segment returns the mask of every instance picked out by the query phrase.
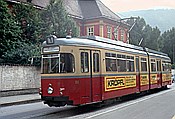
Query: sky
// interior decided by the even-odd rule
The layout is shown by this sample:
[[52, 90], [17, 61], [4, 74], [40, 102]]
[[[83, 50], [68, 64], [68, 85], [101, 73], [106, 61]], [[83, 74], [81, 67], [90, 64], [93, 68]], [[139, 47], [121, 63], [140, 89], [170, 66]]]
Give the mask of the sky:
[[134, 11], [139, 10], [154, 9], [167, 8], [171, 8], [175, 9], [175, 0], [101, 0], [106, 6], [114, 12], [121, 12]]

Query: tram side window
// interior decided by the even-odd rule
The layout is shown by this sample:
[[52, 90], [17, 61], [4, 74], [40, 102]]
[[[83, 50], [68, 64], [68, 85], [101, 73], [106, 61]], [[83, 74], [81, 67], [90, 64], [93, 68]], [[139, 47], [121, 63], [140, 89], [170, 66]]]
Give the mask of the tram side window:
[[141, 58], [141, 71], [147, 71], [147, 62], [146, 58]]
[[171, 64], [169, 62], [163, 61], [162, 65], [163, 69], [163, 71], [170, 71], [171, 69]]
[[118, 70], [118, 72], [126, 72], [127, 71], [126, 60], [126, 55], [117, 54]]
[[161, 61], [159, 59], [157, 62], [157, 71], [161, 71]]
[[151, 71], [154, 72], [156, 71], [156, 63], [155, 59], [151, 59]]
[[134, 68], [134, 57], [132, 56], [127, 56], [127, 71], [130, 72], [134, 72], [135, 71]]
[[139, 57], [136, 57], [135, 62], [136, 60], [136, 72], [139, 72], [139, 68], [140, 70], [139, 65]]
[[106, 71], [117, 71], [117, 63], [116, 54], [114, 53], [107, 53], [105, 54], [106, 58]]
[[89, 62], [88, 53], [86, 52], [81, 52], [81, 71], [85, 73], [88, 72], [89, 72]]
[[98, 53], [94, 53], [93, 56], [93, 71], [95, 72], [99, 72], [99, 54]]

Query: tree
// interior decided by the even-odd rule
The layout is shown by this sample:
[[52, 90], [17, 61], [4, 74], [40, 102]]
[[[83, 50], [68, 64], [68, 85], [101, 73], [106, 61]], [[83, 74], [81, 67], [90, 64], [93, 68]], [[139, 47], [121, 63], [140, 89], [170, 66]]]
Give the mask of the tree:
[[161, 48], [160, 48], [162, 52], [163, 52], [169, 55], [171, 59], [173, 64], [175, 64], [175, 29], [173, 26], [173, 28], [169, 30], [164, 32], [161, 36], [162, 42], [163, 42]]
[[[39, 12], [31, 5], [30, 4], [28, 5], [21, 3], [13, 5], [12, 9], [8, 10], [7, 5], [4, 1], [3, 3], [2, 6], [4, 13], [3, 12], [1, 13], [5, 16], [0, 15], [2, 16], [1, 25], [3, 27], [1, 30], [4, 28], [5, 33], [2, 33], [1, 31], [3, 38], [1, 44], [3, 46], [5, 46], [0, 50], [2, 50], [1, 61], [1, 63], [23, 64], [27, 64], [31, 63], [27, 60], [31, 57], [35, 55], [40, 55], [40, 50], [37, 49], [40, 48], [39, 44], [42, 44], [37, 40], [39, 36], [38, 34], [39, 28], [37, 24], [39, 20]], [[39, 52], [34, 52], [36, 50]]]
[[2, 55], [4, 55], [7, 51], [11, 50], [12, 47], [14, 49], [18, 46], [14, 43], [22, 40], [21, 37], [21, 30], [19, 25], [15, 20], [13, 16], [11, 15], [7, 6], [6, 2], [3, 1], [5, 0], [0, 0], [0, 12], [1, 10], [0, 15], [0, 48], [1, 46], [0, 51], [0, 62], [3, 62]]
[[[137, 20], [136, 24], [133, 28], [133, 29], [130, 33], [130, 43], [135, 45], [139, 45], [139, 44], [142, 38], [144, 40], [141, 42], [141, 46], [144, 47], [150, 48], [151, 49], [158, 50], [159, 47], [158, 42], [157, 44], [160, 34], [160, 29], [159, 31], [158, 27], [152, 28], [150, 25], [146, 24], [145, 20], [142, 18], [138, 17]], [[132, 19], [130, 20], [128, 20], [127, 23], [132, 24], [134, 23], [134, 20]]]
[[[135, 25], [131, 31], [130, 34], [130, 42], [131, 44], [138, 45], [140, 41], [143, 37], [143, 30], [142, 32], [143, 29], [146, 25], [146, 23], [144, 19], [139, 17], [138, 17]], [[131, 19], [126, 22], [131, 25], [134, 24], [135, 20], [134, 22], [134, 19]]]
[[58, 37], [64, 37], [71, 32], [72, 37], [73, 36], [77, 36], [77, 29], [75, 23], [69, 16], [64, 7], [63, 4], [62, 0], [51, 0], [50, 3], [50, 4], [46, 9], [41, 12], [41, 17], [42, 21], [41, 25], [42, 29], [42, 37], [44, 38], [49, 35], [52, 34], [56, 35]]
[[58, 37], [65, 37], [68, 33], [72, 32], [72, 36], [76, 36], [77, 34], [77, 29], [74, 22], [72, 20], [66, 12], [66, 11], [63, 6], [62, 0], [51, 0], [50, 4], [47, 8], [40, 11], [37, 10], [31, 5], [22, 4], [22, 3], [14, 5], [10, 12], [8, 8], [7, 9], [7, 4], [2, 0], [0, 0], [0, 6], [1, 6], [0, 10], [2, 11], [0, 14], [1, 21], [0, 22], [0, 35], [2, 36], [0, 44], [1, 50], [0, 48], [0, 53], [1, 63], [9, 63], [22, 64], [26, 64], [31, 63], [27, 60], [33, 56], [40, 56], [40, 51], [41, 43], [47, 35], [54, 34]]
[[144, 42], [145, 47], [147, 47], [154, 50], [158, 50], [159, 44], [158, 45], [158, 40], [160, 36], [160, 32], [161, 33], [159, 29], [157, 28], [159, 27], [152, 28], [151, 26], [147, 25], [146, 26], [144, 30], [143, 31], [144, 36], [143, 34]]
[[34, 8], [32, 4], [28, 3], [29, 4], [18, 3], [13, 6], [13, 10], [12, 12], [15, 16], [15, 21], [19, 23], [22, 30], [22, 39], [25, 40], [25, 41], [31, 43], [29, 42], [35, 43], [39, 42], [38, 39], [39, 35], [40, 27], [38, 24], [41, 20], [40, 21], [39, 11], [35, 8]]
[[[17, 64], [29, 64], [31, 63], [29, 59], [35, 56], [40, 56], [40, 47], [41, 49], [40, 44], [38, 47], [36, 44], [21, 42], [19, 41], [14, 44], [18, 45], [18, 48], [9, 50], [3, 55], [3, 59], [4, 59], [6, 63]], [[40, 65], [40, 61], [36, 62], [32, 65]]]

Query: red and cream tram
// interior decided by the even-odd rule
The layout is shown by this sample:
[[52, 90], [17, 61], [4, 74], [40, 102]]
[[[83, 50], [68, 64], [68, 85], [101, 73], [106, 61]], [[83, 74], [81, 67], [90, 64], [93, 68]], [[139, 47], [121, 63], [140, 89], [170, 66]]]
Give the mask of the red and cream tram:
[[57, 38], [51, 34], [46, 40], [43, 44], [42, 49], [42, 61], [41, 84], [41, 97], [45, 104], [52, 106], [77, 105], [91, 104], [92, 103], [101, 102], [106, 100], [115, 98], [130, 94], [137, 93], [157, 88], [163, 88], [171, 84], [171, 63], [170, 59], [166, 54], [145, 48], [123, 43], [121, 42], [95, 36], [79, 38]]

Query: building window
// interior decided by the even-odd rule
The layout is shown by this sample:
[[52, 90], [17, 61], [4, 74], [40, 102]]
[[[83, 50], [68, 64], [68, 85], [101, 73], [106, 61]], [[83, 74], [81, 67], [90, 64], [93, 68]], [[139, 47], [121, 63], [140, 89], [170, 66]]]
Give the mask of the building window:
[[92, 25], [91, 27], [87, 27], [87, 35], [89, 36], [93, 36], [94, 34], [94, 27]]
[[121, 29], [121, 41], [124, 41], [124, 36], [125, 32], [124, 29]]
[[107, 26], [107, 38], [111, 39], [111, 35], [112, 31], [111, 33], [112, 29], [110, 26]]
[[117, 40], [118, 40], [118, 29], [116, 27], [114, 30], [114, 39]]

